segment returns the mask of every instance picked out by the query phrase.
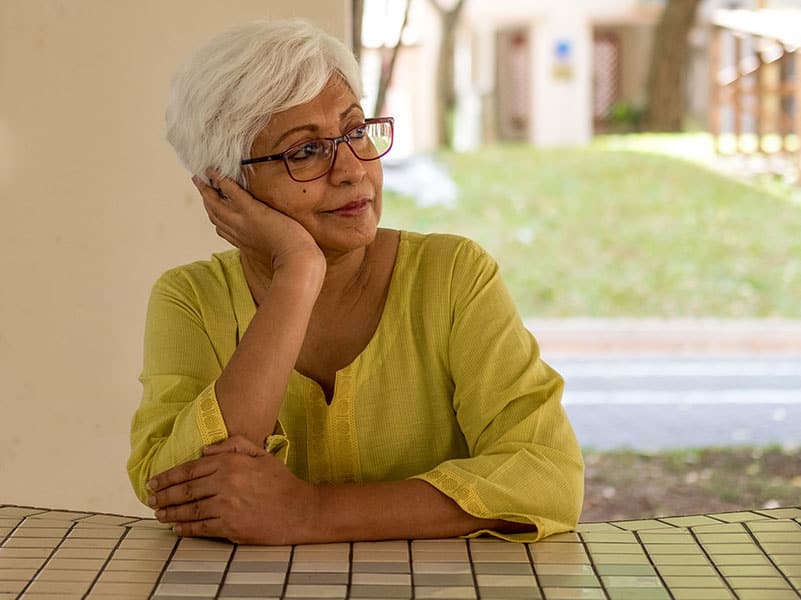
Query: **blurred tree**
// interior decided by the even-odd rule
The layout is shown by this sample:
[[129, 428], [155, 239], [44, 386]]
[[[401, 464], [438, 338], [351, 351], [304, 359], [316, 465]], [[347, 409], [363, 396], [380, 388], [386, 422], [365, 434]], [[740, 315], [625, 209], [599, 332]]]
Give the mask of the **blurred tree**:
[[685, 109], [685, 85], [689, 54], [689, 45], [688, 34], [694, 22], [700, 0], [668, 0], [660, 21], [656, 29], [652, 51], [647, 89], [647, 107], [644, 122], [644, 129], [652, 131], [681, 131]]
[[361, 59], [362, 39], [362, 25], [364, 9], [364, 0], [352, 0], [351, 40], [352, 50], [357, 62], [360, 63]]
[[384, 109], [386, 99], [386, 95], [390, 85], [396, 62], [402, 43], [403, 37], [408, 21], [411, 0], [406, 0], [403, 17], [396, 43], [390, 48], [388, 60], [385, 56], [385, 52], [386, 48], [382, 48], [382, 59], [380, 77], [375, 106], [373, 113], [374, 116], [381, 116]]
[[458, 0], [450, 3], [450, 9], [443, 5], [439, 0], [429, 0], [432, 7], [438, 12], [440, 19], [440, 41], [437, 70], [436, 114], [438, 142], [440, 146], [451, 146], [452, 138], [450, 119], [456, 104], [456, 95], [454, 85], [454, 65], [456, 26], [461, 12], [465, 4], [465, 0]]

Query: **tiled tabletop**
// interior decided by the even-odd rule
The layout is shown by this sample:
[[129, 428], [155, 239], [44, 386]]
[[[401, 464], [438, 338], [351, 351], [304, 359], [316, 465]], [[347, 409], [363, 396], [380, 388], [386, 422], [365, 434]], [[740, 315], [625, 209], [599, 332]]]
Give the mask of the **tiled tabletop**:
[[287, 547], [255, 547], [201, 539], [177, 539], [167, 527], [153, 520], [113, 515], [0, 505], [0, 600], [23, 599], [41, 600], [149, 598], [153, 600], [336, 598], [495, 599], [715, 600], [720, 599], [763, 600], [801, 599], [801, 507], [644, 520], [581, 524], [576, 532], [555, 536], [534, 544], [513, 544], [489, 538], [398, 541]]

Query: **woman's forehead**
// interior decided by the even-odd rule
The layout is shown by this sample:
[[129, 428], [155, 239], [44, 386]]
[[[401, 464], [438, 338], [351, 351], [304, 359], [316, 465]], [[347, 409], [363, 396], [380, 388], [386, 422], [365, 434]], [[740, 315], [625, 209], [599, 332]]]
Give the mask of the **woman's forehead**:
[[268, 144], [277, 143], [289, 131], [296, 129], [307, 129], [311, 132], [341, 125], [355, 115], [362, 119], [364, 113], [358, 99], [350, 88], [340, 79], [332, 79], [315, 98], [308, 102], [274, 114], [267, 125], [257, 136], [258, 140]]

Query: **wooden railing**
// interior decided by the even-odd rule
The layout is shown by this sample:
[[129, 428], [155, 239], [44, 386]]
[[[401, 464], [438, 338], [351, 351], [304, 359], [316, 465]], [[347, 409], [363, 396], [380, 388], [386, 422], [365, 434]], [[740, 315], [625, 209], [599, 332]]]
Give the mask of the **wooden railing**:
[[[734, 151], [738, 153], [782, 154], [795, 157], [795, 163], [801, 170], [801, 11], [737, 10], [718, 10], [713, 17], [709, 48], [710, 64], [710, 76], [709, 129], [715, 139], [716, 149], [720, 152], [724, 150], [720, 141], [727, 135], [734, 138]], [[730, 115], [728, 125], [723, 123], [725, 114]]]

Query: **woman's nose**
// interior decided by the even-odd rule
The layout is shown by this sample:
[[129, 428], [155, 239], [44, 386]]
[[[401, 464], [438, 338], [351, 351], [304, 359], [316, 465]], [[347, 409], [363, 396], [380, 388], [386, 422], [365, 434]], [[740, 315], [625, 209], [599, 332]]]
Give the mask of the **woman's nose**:
[[330, 173], [333, 182], [338, 183], [360, 181], [366, 173], [366, 169], [362, 162], [356, 155], [347, 142], [344, 141], [337, 144]]

